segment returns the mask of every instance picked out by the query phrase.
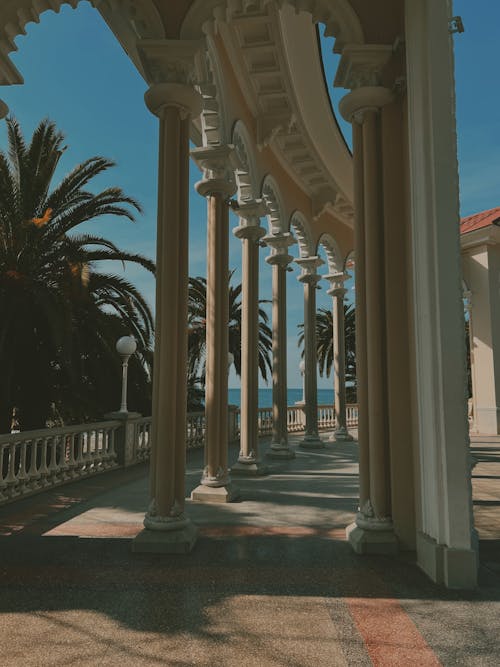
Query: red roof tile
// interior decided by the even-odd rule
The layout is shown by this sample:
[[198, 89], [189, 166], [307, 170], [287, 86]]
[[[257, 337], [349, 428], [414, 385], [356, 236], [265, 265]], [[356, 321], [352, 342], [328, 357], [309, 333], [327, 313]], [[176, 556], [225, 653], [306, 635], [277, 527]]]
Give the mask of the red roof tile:
[[478, 213], [464, 218], [461, 220], [460, 227], [461, 234], [463, 234], [492, 225], [497, 219], [500, 224], [500, 207], [496, 207], [496, 208]]

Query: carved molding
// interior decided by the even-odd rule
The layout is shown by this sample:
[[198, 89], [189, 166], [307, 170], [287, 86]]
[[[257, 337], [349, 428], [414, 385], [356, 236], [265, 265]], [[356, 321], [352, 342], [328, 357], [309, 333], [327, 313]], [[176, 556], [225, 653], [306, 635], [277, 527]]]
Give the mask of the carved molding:
[[269, 225], [269, 230], [271, 234], [278, 234], [286, 231], [285, 214], [283, 208], [282, 199], [277, 185], [273, 178], [268, 174], [263, 181], [261, 196], [266, 204], [268, 212], [267, 216]]
[[318, 245], [323, 247], [326, 252], [329, 275], [339, 275], [343, 270], [344, 262], [342, 254], [338, 245], [334, 238], [329, 234], [326, 233], [321, 235]]
[[393, 50], [391, 45], [376, 44], [348, 44], [343, 49], [334, 84], [335, 86], [353, 90], [362, 87], [375, 87], [381, 85], [383, 71], [393, 54]]
[[[290, 227], [295, 234], [299, 247], [300, 258], [303, 259], [315, 257], [314, 247], [310, 227], [308, 222], [304, 216], [300, 212], [296, 211], [292, 216], [290, 222]], [[322, 265], [323, 260], [320, 260]]]
[[235, 124], [232, 136], [232, 143], [234, 146], [239, 165], [235, 172], [236, 181], [238, 186], [238, 200], [242, 202], [254, 200], [258, 197], [257, 176], [255, 162], [252, 149], [252, 144], [247, 129], [242, 121], [238, 120]]
[[165, 83], [188, 84], [194, 85], [197, 79], [196, 74], [196, 58], [203, 44], [199, 41], [171, 40], [141, 40], [136, 43], [146, 80], [151, 84]]

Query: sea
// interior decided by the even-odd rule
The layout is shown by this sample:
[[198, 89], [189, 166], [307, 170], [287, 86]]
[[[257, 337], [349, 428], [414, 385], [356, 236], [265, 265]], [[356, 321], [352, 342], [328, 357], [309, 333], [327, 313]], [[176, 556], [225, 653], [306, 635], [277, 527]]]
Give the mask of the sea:
[[[272, 388], [260, 388], [258, 391], [258, 404], [259, 408], [263, 408], [272, 407]], [[334, 401], [334, 396], [333, 389], [318, 389], [318, 405], [332, 405]], [[302, 388], [289, 388], [287, 392], [287, 404], [292, 405], [302, 400]], [[241, 403], [240, 388], [230, 388], [228, 391], [229, 404], [235, 405], [240, 407]]]

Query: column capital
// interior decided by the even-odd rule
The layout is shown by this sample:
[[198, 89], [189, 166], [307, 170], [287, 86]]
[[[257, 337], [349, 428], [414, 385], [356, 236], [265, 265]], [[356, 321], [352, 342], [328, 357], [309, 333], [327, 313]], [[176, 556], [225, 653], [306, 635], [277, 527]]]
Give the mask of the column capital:
[[321, 276], [317, 272], [317, 268], [325, 262], [318, 256], [311, 256], [313, 257], [299, 258], [294, 261], [298, 264], [302, 271], [301, 275], [298, 278], [299, 282], [311, 284], [315, 284], [321, 280]]
[[286, 233], [270, 234], [263, 237], [263, 241], [271, 248], [271, 254], [265, 260], [268, 264], [286, 267], [293, 261], [294, 257], [288, 254], [288, 248], [296, 243], [295, 239], [291, 233], [287, 232]]
[[253, 241], [258, 241], [264, 236], [266, 232], [264, 228], [257, 224], [245, 224], [237, 227], [233, 229], [233, 234], [238, 238], [242, 239], [247, 239]]
[[202, 107], [201, 96], [195, 88], [196, 79], [195, 74], [195, 64], [196, 58], [202, 47], [202, 42], [195, 40], [138, 40], [137, 47], [146, 80], [151, 86], [145, 95], [145, 102], [151, 112], [157, 116], [161, 117], [165, 108], [173, 106], [178, 107], [185, 116], [198, 116], [201, 112]]
[[364, 86], [355, 89], [342, 98], [339, 104], [339, 110], [343, 118], [348, 122], [362, 124], [366, 113], [371, 111], [377, 113], [385, 106], [393, 102], [395, 98], [393, 92], [387, 88], [382, 86]]
[[173, 83], [158, 83], [151, 86], [146, 92], [144, 98], [149, 111], [160, 118], [164, 117], [164, 111], [169, 107], [174, 107], [179, 109], [182, 117], [197, 116], [201, 113], [202, 104], [200, 95], [193, 86], [189, 84]]
[[[257, 199], [253, 200], [246, 200], [240, 203], [232, 199], [231, 206], [232, 210], [240, 219], [240, 226], [235, 229], [256, 227], [259, 227], [260, 223], [260, 218], [267, 214], [267, 208], [265, 202], [261, 199]], [[265, 230], [261, 228], [263, 232], [262, 237], [265, 233]], [[234, 229], [235, 236], [239, 236], [238, 235]]]
[[353, 90], [363, 87], [377, 87], [381, 85], [383, 70], [393, 55], [393, 49], [392, 45], [380, 44], [347, 44], [342, 51], [342, 56], [337, 71], [334, 84], [335, 86]]
[[229, 198], [236, 192], [237, 188], [234, 179], [234, 169], [237, 167], [238, 161], [233, 145], [228, 144], [210, 147], [201, 147], [192, 149], [191, 154], [194, 161], [203, 172], [204, 178], [195, 184], [196, 191], [202, 196], [208, 196], [214, 194], [222, 194]]
[[391, 90], [382, 86], [383, 70], [393, 56], [393, 49], [391, 45], [379, 44], [349, 44], [344, 47], [335, 80], [335, 86], [352, 90], [340, 101], [339, 110], [344, 119], [348, 122], [363, 123], [364, 114], [368, 111], [378, 111], [384, 106], [391, 103], [394, 99], [394, 95]]
[[143, 39], [137, 41], [137, 49], [147, 82], [151, 85], [162, 83], [173, 83], [194, 85], [196, 81], [195, 70], [196, 57], [203, 50], [203, 41], [195, 40], [163, 39]]
[[326, 280], [330, 282], [330, 287], [327, 291], [328, 294], [334, 297], [344, 297], [348, 290], [344, 286], [345, 281], [347, 281], [351, 276], [346, 272], [337, 272], [339, 273], [330, 274], [323, 276]]

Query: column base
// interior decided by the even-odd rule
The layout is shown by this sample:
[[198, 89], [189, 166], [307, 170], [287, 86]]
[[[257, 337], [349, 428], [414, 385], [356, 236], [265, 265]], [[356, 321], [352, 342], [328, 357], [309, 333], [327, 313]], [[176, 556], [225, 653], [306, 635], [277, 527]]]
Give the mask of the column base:
[[267, 451], [266, 456], [271, 459], [284, 460], [288, 460], [292, 459], [296, 457], [295, 451], [290, 448], [288, 444], [272, 443], [269, 450]]
[[435, 539], [419, 531], [417, 535], [417, 564], [429, 578], [438, 584], [443, 584], [448, 588], [467, 590], [477, 588], [478, 564], [478, 557], [475, 549], [454, 549], [437, 543]]
[[137, 553], [154, 553], [177, 554], [185, 554], [190, 553], [196, 542], [198, 531], [196, 526], [188, 519], [187, 522], [182, 528], [175, 530], [154, 530], [146, 528], [141, 531], [135, 538], [132, 543], [132, 552]]
[[340, 428], [339, 429], [335, 431], [333, 435], [330, 437], [330, 441], [351, 441], [354, 439], [353, 438], [347, 430], [348, 429]]
[[231, 484], [229, 483], [225, 485], [217, 487], [215, 486], [209, 486], [201, 484], [192, 491], [191, 496], [191, 501], [213, 503], [227, 503], [232, 502], [240, 497], [240, 492]]
[[398, 541], [393, 529], [383, 530], [370, 530], [359, 527], [355, 522], [346, 527], [346, 537], [355, 553], [362, 555], [376, 554], [383, 555], [392, 555], [398, 553]]
[[248, 476], [250, 477], [267, 475], [269, 472], [268, 468], [260, 460], [254, 461], [239, 460], [231, 467], [230, 471], [231, 475], [242, 476]]
[[321, 449], [325, 447], [325, 443], [320, 439], [318, 435], [306, 435], [302, 441], [299, 444], [300, 447], [306, 449]]

